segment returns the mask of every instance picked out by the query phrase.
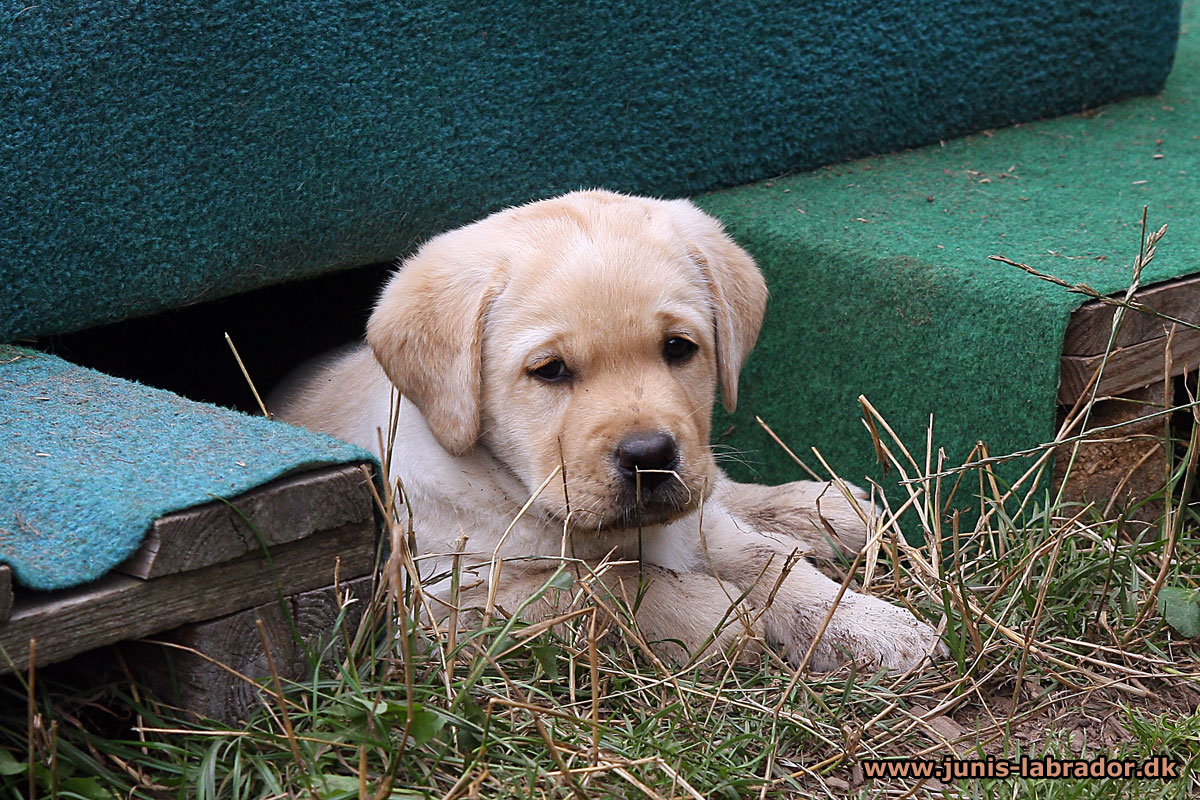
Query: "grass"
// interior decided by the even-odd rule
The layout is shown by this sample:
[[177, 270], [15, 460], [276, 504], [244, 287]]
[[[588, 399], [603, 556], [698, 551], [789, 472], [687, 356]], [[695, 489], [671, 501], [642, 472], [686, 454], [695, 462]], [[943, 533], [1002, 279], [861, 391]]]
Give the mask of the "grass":
[[[992, 471], [998, 460], [981, 448], [965, 468], [945, 468], [931, 442], [914, 452], [890, 435], [886, 421], [864, 400], [864, 414], [880, 455], [905, 480], [906, 502], [887, 507], [851, 584], [906, 605], [942, 630], [952, 658], [903, 677], [853, 671], [798, 675], [771, 654], [754, 667], [711, 662], [673, 671], [647, 655], [631, 617], [584, 602], [582, 612], [552, 627], [496, 618], [480, 629], [455, 631], [399, 622], [421, 597], [407, 545], [407, 518], [387, 503], [396, 556], [387, 568], [402, 590], [395, 598], [382, 591], [312, 659], [323, 664], [303, 683], [264, 682], [261, 705], [240, 727], [221, 726], [173, 708], [118, 670], [104, 680], [65, 680], [31, 673], [0, 688], [0, 797], [135, 798], [794, 798], [1188, 798], [1200, 795], [1200, 774], [1191, 767], [1200, 751], [1200, 636], [1200, 518], [1194, 500], [1200, 414], [1187, 384], [1167, 380], [1174, 414], [1142, 412], [1143, 421], [1089, 436], [1136, 446], [1162, 448], [1154, 491], [1080, 503], [1071, 474], [1052, 489], [1050, 454], [1062, 464], [1087, 464], [1089, 440], [1076, 434], [1105, 399], [1093, 396], [1065, 417], [1059, 438], [1022, 455], [1025, 478], [1008, 487]], [[1100, 755], [1143, 761], [1161, 754], [1179, 765], [1175, 779], [867, 778], [865, 763], [879, 758], [1082, 759]], [[1156, 237], [1143, 242], [1139, 264], [1149, 260]], [[909, 544], [900, 529], [924, 535]]]

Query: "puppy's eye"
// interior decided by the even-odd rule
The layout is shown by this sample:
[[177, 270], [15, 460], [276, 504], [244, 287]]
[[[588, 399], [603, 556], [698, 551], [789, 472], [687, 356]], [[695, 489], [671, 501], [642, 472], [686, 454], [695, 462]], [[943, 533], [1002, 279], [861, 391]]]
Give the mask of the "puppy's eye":
[[680, 363], [686, 360], [694, 354], [698, 348], [695, 343], [687, 339], [680, 337], [671, 337], [664, 344], [663, 353], [666, 360], [671, 363]]
[[531, 370], [530, 373], [541, 380], [548, 382], [561, 382], [570, 378], [571, 374], [562, 360], [557, 359], [548, 362], [535, 369]]

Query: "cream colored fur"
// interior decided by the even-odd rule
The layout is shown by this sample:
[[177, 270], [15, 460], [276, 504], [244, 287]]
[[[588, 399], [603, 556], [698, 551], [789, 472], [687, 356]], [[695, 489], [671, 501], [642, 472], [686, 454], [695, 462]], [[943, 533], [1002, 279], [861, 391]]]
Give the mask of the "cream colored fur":
[[[366, 346], [319, 367], [273, 409], [286, 420], [377, 450], [397, 388], [402, 395], [391, 453], [391, 480], [402, 479], [414, 518], [424, 574], [445, 575], [460, 536], [466, 536], [462, 606], [483, 606], [490, 591], [499, 608], [512, 612], [545, 581], [565, 556], [595, 565], [605, 559], [629, 562], [609, 568], [594, 586], [599, 595], [633, 597], [642, 589], [636, 625], [669, 656], [701, 649], [722, 623], [714, 645], [722, 648], [743, 633], [782, 647], [793, 662], [801, 660], [833, 607], [840, 587], [795, 553], [832, 557], [831, 531], [847, 553], [861, 549], [868, 529], [860, 514], [872, 512], [864, 494], [854, 488], [854, 504], [829, 484], [798, 482], [775, 488], [734, 483], [719, 472], [708, 444], [714, 395], [735, 407], [739, 371], [757, 336], [768, 295], [760, 271], [714, 220], [686, 201], [661, 201], [592, 190], [512, 208], [432, 239], [404, 263], [385, 288], [368, 325]], [[832, 669], [848, 658], [894, 670], [907, 670], [941, 647], [934, 631], [906, 610], [849, 590], [837, 605], [809, 663], [818, 670]], [[615, 466], [614, 450], [631, 432], [667, 432], [678, 448], [678, 462], [658, 494], [639, 496]], [[563, 611], [563, 597], [553, 592], [524, 612], [530, 618]], [[692, 356], [673, 362], [664, 356], [665, 341], [675, 337], [695, 343]], [[570, 371], [569, 381], [547, 382], [534, 372], [558, 360]], [[502, 539], [520, 508], [554, 471], [562, 470]], [[488, 587], [494, 552], [505, 560], [497, 587]]]

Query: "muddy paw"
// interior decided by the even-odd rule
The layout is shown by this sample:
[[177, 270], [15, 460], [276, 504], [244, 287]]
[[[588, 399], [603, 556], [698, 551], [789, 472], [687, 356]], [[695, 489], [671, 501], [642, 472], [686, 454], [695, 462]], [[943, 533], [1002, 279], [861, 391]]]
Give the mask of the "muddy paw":
[[[817, 672], [832, 671], [850, 660], [869, 670], [882, 669], [895, 673], [907, 672], [930, 658], [934, 660], [946, 657], [950, 653], [934, 629], [914, 616], [907, 610], [870, 596], [847, 592], [838, 606], [809, 662], [809, 668]], [[801, 660], [808, 648], [809, 641], [788, 642], [788, 656], [795, 663]]]

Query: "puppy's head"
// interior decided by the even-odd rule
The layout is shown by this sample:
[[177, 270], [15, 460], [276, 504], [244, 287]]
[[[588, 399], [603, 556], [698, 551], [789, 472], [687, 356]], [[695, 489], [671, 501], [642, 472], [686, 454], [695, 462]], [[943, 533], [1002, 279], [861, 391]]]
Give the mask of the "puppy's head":
[[571, 518], [578, 528], [605, 529], [664, 522], [699, 505], [716, 469], [708, 445], [713, 398], [719, 381], [726, 408], [736, 405], [738, 373], [757, 336], [766, 303], [766, 286], [753, 260], [722, 231], [719, 223], [686, 201], [659, 201], [592, 190], [510, 209], [434, 238], [408, 259], [387, 285], [368, 325], [368, 342], [391, 380], [420, 410], [443, 448], [455, 456], [484, 445], [532, 491], [560, 464], [566, 476], [543, 491], [535, 506], [550, 518]]

